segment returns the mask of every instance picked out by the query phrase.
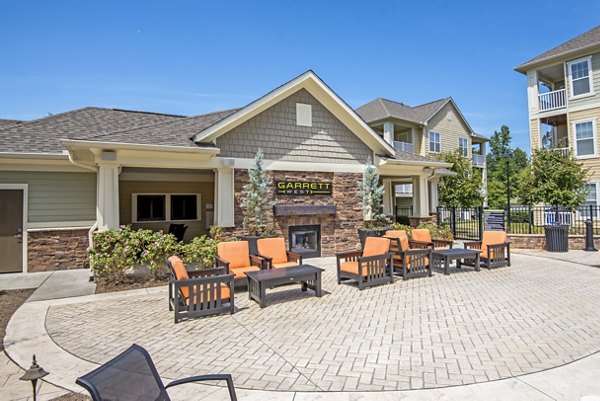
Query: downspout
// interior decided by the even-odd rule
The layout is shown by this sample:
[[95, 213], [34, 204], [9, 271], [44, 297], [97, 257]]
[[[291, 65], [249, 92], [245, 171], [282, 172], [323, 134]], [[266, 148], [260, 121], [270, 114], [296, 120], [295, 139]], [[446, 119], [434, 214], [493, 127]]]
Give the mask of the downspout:
[[[97, 168], [83, 164], [74, 160], [70, 151], [68, 151], [68, 160], [74, 165], [88, 170], [93, 171], [97, 174]], [[91, 227], [88, 232], [88, 243], [89, 241], [88, 249], [93, 248], [93, 235], [94, 231], [98, 228], [98, 220], [96, 219], [94, 223]], [[92, 281], [94, 280], [93, 270], [90, 262], [90, 275], [89, 280]]]

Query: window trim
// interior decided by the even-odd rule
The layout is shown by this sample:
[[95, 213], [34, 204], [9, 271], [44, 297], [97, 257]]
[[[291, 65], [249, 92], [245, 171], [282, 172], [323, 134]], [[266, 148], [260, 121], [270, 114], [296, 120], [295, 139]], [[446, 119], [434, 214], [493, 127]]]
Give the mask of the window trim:
[[[598, 145], [596, 123], [596, 117], [591, 118], [573, 121], [571, 122], [573, 142], [574, 143], [575, 159], [583, 159], [598, 158]], [[594, 153], [590, 155], [584, 155], [578, 156], [578, 142], [576, 130], [576, 124], [586, 123], [591, 121], [592, 125], [592, 136]]]
[[[435, 154], [441, 153], [442, 147], [441, 148], [442, 140], [442, 136], [440, 132], [434, 131], [429, 131], [428, 138], [429, 147], [428, 145], [429, 151], [429, 153], [437, 153]], [[437, 142], [439, 145], [439, 149], [438, 151], [434, 150], [431, 149], [432, 141], [432, 134], [437, 134], [439, 139], [439, 142]], [[436, 144], [436, 142], [433, 143]]]
[[[470, 157], [469, 156], [469, 142], [468, 137], [460, 136], [458, 138], [458, 148], [459, 150], [464, 149], [464, 152], [461, 153], [462, 156], [466, 158]], [[461, 141], [462, 140], [466, 141], [466, 145], [463, 149], [460, 145]]]
[[[600, 198], [600, 191], [599, 193], [600, 185], [600, 181], [589, 181], [585, 184], [590, 185], [594, 185], [596, 188], [596, 201], [595, 199], [596, 205], [596, 212], [598, 211], [598, 207], [600, 204], [599, 202]], [[578, 208], [577, 211], [576, 218], [579, 220], [586, 220], [591, 217], [589, 216], [588, 216], [583, 213], [581, 208]], [[585, 203], [589, 202], [586, 198]], [[584, 205], [585, 208], [588, 205]]]
[[[595, 95], [593, 83], [592, 58], [591, 54], [590, 56], [583, 57], [572, 61], [566, 62], [569, 85], [569, 99], [576, 99], [583, 98]], [[574, 89], [571, 65], [579, 63], [584, 61], [587, 62], [588, 68], [588, 76], [590, 91], [579, 95], [574, 95]]]
[[[137, 224], [175, 222], [198, 222], [202, 221], [201, 193], [173, 193], [159, 192], [145, 193], [147, 192], [139, 193], [131, 193], [132, 198], [131, 201], [131, 222]], [[165, 219], [163, 220], [139, 221], [137, 217], [137, 201], [139, 195], [161, 195], [165, 196]], [[176, 220], [171, 218], [171, 196], [179, 196], [182, 195], [196, 195], [197, 219]]]

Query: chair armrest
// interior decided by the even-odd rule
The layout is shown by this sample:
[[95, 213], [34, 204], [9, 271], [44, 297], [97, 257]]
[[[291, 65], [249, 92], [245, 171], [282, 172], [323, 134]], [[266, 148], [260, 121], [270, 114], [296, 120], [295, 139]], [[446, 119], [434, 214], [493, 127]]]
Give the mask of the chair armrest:
[[189, 278], [193, 278], [210, 276], [219, 275], [224, 275], [228, 273], [224, 267], [218, 267], [216, 268], [209, 268], [194, 270], [187, 270]]
[[224, 274], [222, 275], [216, 275], [201, 277], [178, 280], [174, 281], [175, 288], [186, 287], [207, 283], [226, 283], [234, 279], [234, 274]]
[[265, 264], [265, 259], [262, 257], [255, 255], [249, 255], [250, 260], [250, 264], [253, 266], [256, 266], [260, 268], [261, 270], [266, 269], [270, 266], [266, 265]]
[[221, 266], [227, 269], [227, 272], [229, 269], [229, 262], [222, 259], [218, 256], [215, 256], [215, 263], [217, 267]]
[[482, 245], [482, 241], [473, 241], [471, 242], [464, 242], [464, 249], [476, 249], [481, 250]]
[[425, 255], [430, 256], [432, 250], [428, 248], [426, 248], [421, 249], [413, 249], [406, 251], [404, 251], [401, 253], [407, 256]]
[[210, 375], [206, 375], [194, 376], [173, 381], [169, 383], [165, 386], [165, 389], [175, 386], [188, 383], [201, 381], [224, 380], [226, 381], [229, 392], [230, 398], [233, 401], [237, 401], [237, 399], [233, 382], [231, 374], [212, 374]]
[[409, 246], [412, 248], [423, 249], [428, 248], [432, 248], [434, 247], [434, 243], [433, 242], [419, 241], [414, 240], [410, 240], [409, 242]]
[[302, 255], [290, 251], [286, 251], [288, 261], [293, 261], [299, 264], [302, 264]]
[[347, 252], [336, 253], [336, 257], [338, 260], [341, 259], [355, 257], [359, 257], [362, 255], [362, 251], [345, 251]]
[[264, 266], [260, 268], [262, 269], [270, 269], [273, 267], [272, 264], [272, 258], [270, 257], [265, 256], [261, 254], [254, 254], [256, 255], [251, 255], [262, 259], [263, 260], [263, 264]]

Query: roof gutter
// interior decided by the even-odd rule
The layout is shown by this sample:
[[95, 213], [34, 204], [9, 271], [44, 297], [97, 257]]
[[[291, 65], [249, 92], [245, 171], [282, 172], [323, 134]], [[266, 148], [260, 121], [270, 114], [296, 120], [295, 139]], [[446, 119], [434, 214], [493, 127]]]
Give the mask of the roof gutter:
[[439, 161], [419, 161], [391, 159], [382, 159], [382, 164], [406, 165], [415, 166], [432, 167], [438, 167], [443, 168], [452, 167], [452, 163], [443, 162]]
[[532, 67], [537, 65], [542, 64], [555, 59], [559, 59], [569, 55], [588, 50], [598, 46], [598, 43], [593, 43], [593, 44], [561, 53], [547, 57], [543, 59], [537, 60], [533, 62], [529, 62], [525, 63], [513, 68], [517, 72], [521, 73], [526, 76], [528, 70]]
[[153, 151], [163, 151], [179, 153], [186, 153], [209, 154], [217, 155], [221, 152], [219, 148], [211, 147], [198, 147], [194, 148], [190, 147], [165, 145], [157, 145], [139, 144], [116, 142], [93, 141], [85, 140], [77, 140], [61, 139], [60, 141], [63, 146], [68, 149], [79, 148], [94, 148], [115, 149], [130, 150]]

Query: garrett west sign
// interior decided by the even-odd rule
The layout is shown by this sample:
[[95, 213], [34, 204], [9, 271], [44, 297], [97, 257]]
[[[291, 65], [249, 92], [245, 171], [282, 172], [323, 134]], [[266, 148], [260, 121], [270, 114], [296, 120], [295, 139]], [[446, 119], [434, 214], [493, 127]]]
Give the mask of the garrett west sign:
[[332, 195], [332, 184], [328, 182], [309, 182], [287, 181], [276, 181], [277, 195]]

